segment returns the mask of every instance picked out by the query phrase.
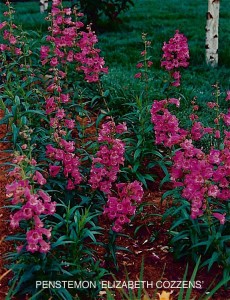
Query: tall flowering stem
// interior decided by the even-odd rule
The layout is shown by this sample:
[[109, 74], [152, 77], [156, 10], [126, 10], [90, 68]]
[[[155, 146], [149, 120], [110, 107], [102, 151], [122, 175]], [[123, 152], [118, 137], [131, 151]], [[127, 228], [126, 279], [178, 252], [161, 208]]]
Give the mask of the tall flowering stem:
[[[56, 207], [56, 202], [52, 201], [44, 187], [47, 181], [45, 177], [45, 172], [41, 171], [35, 158], [33, 150], [37, 145], [31, 145], [31, 135], [34, 130], [26, 125], [27, 121], [25, 118], [16, 121], [16, 126], [14, 123], [14, 130], [18, 135], [16, 141], [16, 135], [12, 140], [16, 149], [20, 149], [14, 153], [13, 168], [9, 173], [11, 183], [6, 185], [6, 195], [11, 201], [14, 208], [10, 217], [10, 226], [17, 229], [23, 221], [27, 225], [26, 239], [25, 243], [17, 247], [19, 252], [23, 249], [32, 253], [37, 252], [45, 253], [49, 251], [50, 247], [51, 228], [47, 229], [45, 222], [46, 216], [54, 214]], [[32, 53], [27, 44], [23, 33], [18, 26], [14, 24], [14, 11], [9, 1], [6, 1], [6, 6], [8, 10], [4, 14], [6, 21], [0, 23], [0, 31], [2, 31], [3, 41], [0, 45], [0, 52], [2, 77], [3, 99], [10, 99], [17, 109], [17, 114], [24, 110], [24, 107], [19, 105], [21, 100], [27, 92], [31, 92], [31, 86], [35, 75], [29, 58]], [[21, 94], [14, 94], [15, 89], [18, 93], [22, 90]], [[9, 91], [8, 93], [4, 94], [5, 91]], [[18, 143], [19, 139], [22, 144]], [[3, 107], [7, 112], [6, 107]], [[23, 90], [21, 86], [23, 83]]]
[[187, 42], [187, 38], [177, 30], [175, 34], [168, 42], [167, 44], [165, 41], [162, 50], [164, 51], [161, 63], [161, 67], [165, 68], [169, 73], [172, 79], [173, 79], [172, 86], [180, 86], [180, 79], [181, 77], [179, 69], [188, 67], [189, 63], [188, 61], [189, 59], [189, 50]]
[[93, 159], [89, 182], [93, 189], [98, 189], [105, 193], [108, 197], [107, 203], [104, 209], [104, 214], [108, 216], [109, 219], [114, 221], [112, 229], [113, 231], [118, 232], [122, 231], [123, 225], [130, 222], [130, 216], [135, 215], [135, 205], [141, 201], [143, 197], [143, 190], [140, 182], [136, 181], [129, 183], [120, 183], [114, 184], [118, 178], [118, 174], [120, 170], [120, 166], [124, 164], [125, 145], [116, 135], [123, 133], [128, 130], [125, 123], [116, 125], [112, 120], [103, 124], [99, 133], [98, 142], [101, 144], [98, 151]]
[[80, 162], [74, 140], [67, 134], [67, 130], [73, 130], [75, 127], [75, 117], [69, 108], [74, 102], [73, 93], [70, 93], [71, 89], [67, 83], [72, 80], [69, 74], [73, 74], [73, 67], [77, 77], [84, 73], [84, 80], [90, 83], [98, 82], [100, 74], [107, 72], [107, 68], [104, 67], [104, 59], [99, 56], [100, 50], [94, 47], [97, 41], [96, 34], [92, 31], [90, 26], [87, 26], [87, 31], [80, 30], [84, 25], [79, 19], [83, 14], [75, 12], [76, 22], [71, 16], [71, 9], [62, 7], [62, 1], [53, 1], [50, 19], [52, 25], [50, 28], [50, 35], [46, 37], [49, 44], [41, 47], [41, 61], [43, 65], [48, 65], [50, 74], [47, 86], [46, 103], [46, 112], [49, 117], [53, 143], [46, 146], [46, 154], [53, 162], [49, 167], [49, 172], [51, 177], [56, 177], [61, 171], [67, 180], [67, 189], [72, 190], [81, 182], [82, 178], [79, 170]]
[[119, 139], [115, 136], [124, 132], [128, 129], [125, 124], [121, 124], [115, 125], [114, 121], [110, 121], [103, 124], [101, 129], [99, 133], [98, 140], [99, 144], [101, 144], [97, 152], [95, 157], [93, 158], [89, 182], [93, 189], [98, 189], [107, 194], [111, 194], [112, 185], [117, 179], [117, 175], [120, 169], [120, 165], [124, 165], [125, 144]]
[[141, 60], [137, 63], [136, 68], [137, 68], [139, 72], [134, 75], [134, 78], [140, 79], [144, 81], [146, 85], [145, 89], [147, 90], [148, 89], [149, 75], [149, 71], [153, 64], [152, 60], [151, 62], [151, 57], [149, 53], [149, 49], [151, 46], [151, 41], [147, 40], [147, 34], [145, 33], [142, 34], [142, 39], [144, 46], [144, 50], [141, 51]]

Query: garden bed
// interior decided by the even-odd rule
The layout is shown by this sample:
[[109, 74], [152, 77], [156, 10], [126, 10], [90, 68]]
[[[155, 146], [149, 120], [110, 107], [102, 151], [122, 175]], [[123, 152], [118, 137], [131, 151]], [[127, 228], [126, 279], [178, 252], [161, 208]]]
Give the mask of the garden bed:
[[[90, 25], [86, 26], [83, 14], [74, 8], [68, 8], [63, 0], [53, 0], [51, 12], [46, 18], [48, 30], [44, 33], [40, 31], [22, 31], [20, 25], [15, 23], [15, 10], [7, 0], [3, 20], [0, 24], [0, 107], [3, 111], [1, 115], [1, 162], [6, 164], [0, 168], [1, 190], [1, 224], [0, 254], [6, 259], [1, 261], [2, 297], [6, 292], [6, 299], [61, 300], [85, 299], [126, 300], [176, 300], [190, 300], [229, 299], [230, 257], [229, 231], [230, 211], [230, 130], [230, 87], [226, 78], [219, 85], [217, 78], [225, 69], [216, 72], [201, 64], [197, 65], [192, 30], [188, 34], [189, 39], [178, 30], [163, 37], [157, 30], [163, 46], [157, 50], [159, 42], [153, 45], [146, 33], [141, 34], [142, 46], [137, 45], [140, 57], [129, 71], [129, 62], [124, 60], [118, 73], [112, 63], [109, 69], [100, 49], [96, 47], [98, 37]], [[124, 285], [105, 290], [101, 284], [104, 280], [124, 282], [144, 281], [152, 283], [133, 292]], [[109, 49], [110, 38], [105, 33], [101, 33], [108, 43], [104, 48], [109, 61], [118, 54]], [[83, 282], [96, 284], [94, 288], [86, 288], [78, 285]], [[123, 43], [123, 37], [130, 29], [125, 25], [119, 42]], [[79, 283], [74, 291], [69, 285], [74, 280]], [[133, 51], [126, 51], [131, 63]], [[168, 16], [168, 12], [159, 12], [159, 16]], [[151, 1], [146, 0], [145, 7], [149, 7]], [[190, 53], [189, 40], [192, 44]], [[179, 2], [175, 0], [168, 4]], [[119, 47], [119, 57], [122, 51]]]

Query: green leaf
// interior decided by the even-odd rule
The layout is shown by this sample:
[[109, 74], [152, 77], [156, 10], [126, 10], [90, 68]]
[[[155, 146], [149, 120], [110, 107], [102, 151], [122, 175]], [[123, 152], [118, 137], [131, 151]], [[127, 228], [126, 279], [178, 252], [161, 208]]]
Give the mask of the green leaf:
[[13, 144], [16, 145], [19, 132], [19, 129], [13, 122], [12, 127], [13, 140]]
[[172, 196], [172, 198], [175, 193], [175, 190], [169, 190], [165, 192], [162, 196], [162, 200], [166, 199], [167, 197]]
[[20, 98], [16, 95], [14, 99], [14, 101], [18, 107], [20, 104]]
[[141, 149], [137, 149], [134, 154], [134, 160], [135, 160], [139, 157], [141, 153]]
[[61, 236], [57, 241], [52, 244], [52, 249], [53, 249], [59, 246], [59, 245], [75, 243], [72, 241], [68, 240], [68, 237], [66, 236]]
[[[194, 282], [195, 280], [196, 275], [198, 270], [201, 258], [200, 256], [196, 264], [190, 280], [190, 282]], [[192, 290], [192, 286], [191, 284], [187, 290], [185, 298], [185, 300], [189, 300], [192, 298], [190, 298]]]
[[220, 255], [218, 252], [213, 252], [212, 257], [207, 261], [209, 261], [208, 268], [208, 272], [212, 266], [215, 262], [218, 262], [218, 259]]
[[[227, 277], [222, 280], [209, 292], [208, 291], [208, 295], [204, 297], [204, 300], [208, 300], [211, 299], [212, 296], [224, 285], [230, 281], [229, 276]], [[227, 293], [227, 291], [225, 292]], [[227, 296], [227, 294], [225, 295]]]
[[137, 174], [136, 172], [136, 175], [140, 182], [141, 181], [145, 187], [146, 188], [147, 188], [147, 184], [145, 179], [143, 175], [142, 174], [138, 172]]
[[102, 113], [97, 117], [96, 124], [97, 129], [101, 121], [107, 114]]
[[[179, 295], [178, 296], [178, 300], [183, 300], [183, 295], [184, 289], [183, 285], [180, 289]], [[183, 277], [183, 282], [187, 280], [186, 279], [188, 271], [188, 265], [187, 263], [186, 267]]]
[[148, 180], [154, 182], [155, 180], [152, 175], [148, 174], [144, 174], [143, 176]]
[[103, 97], [108, 97], [110, 93], [110, 92], [107, 88], [107, 90], [103, 92]]
[[28, 110], [22, 113], [22, 116], [29, 114], [31, 114], [31, 117], [35, 114], [42, 116], [42, 119], [46, 121], [48, 124], [49, 122], [49, 121], [46, 116], [44, 111], [40, 110], [35, 110], [29, 109], [31, 110]]

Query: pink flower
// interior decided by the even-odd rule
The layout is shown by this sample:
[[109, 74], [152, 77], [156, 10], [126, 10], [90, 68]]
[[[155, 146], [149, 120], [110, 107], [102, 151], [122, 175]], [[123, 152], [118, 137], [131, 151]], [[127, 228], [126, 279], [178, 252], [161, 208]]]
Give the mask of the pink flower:
[[127, 127], [125, 122], [121, 123], [116, 126], [116, 133], [121, 134], [127, 131]]
[[48, 46], [41, 46], [40, 52], [40, 56], [41, 60], [43, 60], [48, 57], [48, 54], [50, 50]]
[[5, 21], [1, 23], [0, 24], [0, 30], [4, 28], [7, 24], [7, 22]]
[[65, 117], [65, 110], [63, 109], [58, 109], [56, 115], [57, 118], [62, 119]]
[[75, 185], [71, 179], [68, 179], [67, 185], [66, 189], [67, 187], [67, 190], [74, 190], [75, 189]]
[[215, 138], [218, 138], [219, 140], [220, 136], [220, 132], [221, 131], [217, 130], [215, 132]]
[[135, 74], [134, 77], [135, 78], [141, 78], [142, 77], [142, 73], [138, 72], [140, 73]]
[[63, 139], [61, 139], [60, 144], [63, 148], [64, 146], [65, 151], [68, 152], [74, 152], [75, 148], [75, 144], [74, 141], [69, 141], [69, 142]]
[[51, 197], [45, 192], [43, 190], [39, 190], [38, 193], [38, 194], [42, 199], [44, 202], [50, 202], [51, 201]]
[[108, 199], [105, 209], [104, 207], [104, 212], [108, 217], [109, 219], [114, 220], [114, 224], [112, 230], [119, 232], [122, 230], [123, 225], [130, 222], [130, 216], [135, 215], [135, 209], [136, 203], [141, 201], [143, 196], [143, 190], [141, 185], [139, 181], [135, 181], [131, 183], [122, 183], [116, 184], [116, 186], [118, 197], [108, 195]]
[[208, 107], [212, 109], [212, 108], [216, 107], [217, 104], [214, 102], [208, 102], [207, 105]]
[[30, 243], [26, 246], [26, 250], [29, 252], [34, 253], [38, 251], [39, 250], [39, 246], [38, 245], [33, 243], [34, 244]]
[[65, 121], [65, 126], [69, 129], [73, 129], [75, 126], [75, 120], [71, 119], [65, 119], [64, 123]]
[[61, 167], [61, 166], [54, 165], [50, 165], [49, 168], [49, 173], [51, 177], [56, 177], [60, 171]]
[[168, 102], [172, 104], [175, 104], [177, 108], [178, 107], [180, 106], [180, 100], [175, 98], [169, 98]]
[[68, 103], [70, 101], [70, 97], [69, 94], [61, 94], [61, 97], [60, 95], [62, 103]]
[[50, 61], [50, 65], [53, 67], [57, 66], [59, 62], [58, 61], [57, 57], [53, 57]]
[[48, 243], [43, 240], [41, 240], [40, 242], [39, 240], [40, 247], [39, 252], [43, 253], [47, 253], [50, 249], [50, 244]]
[[139, 63], [135, 66], [138, 68], [142, 68], [143, 67], [143, 63]]
[[188, 61], [189, 57], [189, 51], [187, 42], [187, 38], [177, 30], [173, 38], [171, 38], [167, 44], [165, 41], [162, 49], [164, 53], [163, 54], [161, 65], [163, 67], [168, 71], [170, 72], [170, 74], [175, 81], [171, 84], [174, 86], [179, 86], [180, 84], [180, 72], [175, 70], [181, 67], [185, 68], [189, 65]]
[[214, 198], [216, 198], [219, 192], [219, 189], [217, 185], [210, 185], [208, 189], [208, 196], [210, 196]]
[[22, 54], [22, 52], [20, 48], [15, 48], [14, 50], [16, 55], [18, 55], [18, 56]]
[[125, 147], [123, 142], [115, 137], [115, 133], [122, 133], [126, 128], [125, 122], [116, 126], [114, 122], [110, 121], [103, 124], [98, 137], [98, 142], [102, 144], [99, 149], [96, 155], [93, 159], [92, 167], [91, 167], [89, 183], [93, 189], [98, 188], [105, 193], [110, 194], [111, 192], [112, 183], [117, 179], [117, 174], [119, 171], [120, 165], [123, 165], [124, 161], [124, 157]]
[[2, 52], [6, 50], [7, 50], [7, 45], [3, 44], [0, 44], [0, 51], [2, 51]]
[[220, 151], [218, 150], [211, 150], [209, 156], [209, 162], [212, 164], [220, 164]]
[[9, 38], [9, 40], [10, 44], [15, 45], [17, 42], [17, 40], [12, 34]]
[[33, 215], [33, 211], [30, 207], [24, 206], [23, 206], [21, 210], [21, 215], [23, 219], [28, 220], [32, 219], [32, 218], [34, 214]]
[[148, 61], [147, 64], [148, 67], [150, 68], [153, 64], [153, 62], [152, 61]]
[[42, 236], [40, 232], [37, 230], [31, 230], [29, 231], [28, 231], [26, 235], [28, 243], [33, 244], [37, 244], [41, 239], [42, 241]]
[[223, 214], [219, 213], [213, 213], [212, 215], [221, 222], [219, 223], [221, 224], [225, 224], [225, 217], [226, 213]]
[[33, 175], [33, 180], [37, 181], [40, 185], [42, 185], [46, 184], [47, 181], [46, 180], [43, 176], [39, 171], [36, 171], [34, 177]]
[[223, 114], [223, 118], [224, 122], [227, 126], [230, 126], [230, 109], [229, 109], [227, 114]]
[[113, 231], [116, 232], [121, 232], [122, 231], [122, 227], [119, 223], [115, 223], [112, 228]]
[[230, 90], [226, 92], [227, 96], [226, 96], [225, 100], [228, 101], [230, 100]]

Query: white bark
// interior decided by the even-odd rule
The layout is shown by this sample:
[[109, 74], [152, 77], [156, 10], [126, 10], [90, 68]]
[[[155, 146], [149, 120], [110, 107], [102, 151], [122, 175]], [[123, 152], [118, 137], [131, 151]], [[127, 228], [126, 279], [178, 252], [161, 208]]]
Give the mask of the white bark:
[[48, 8], [48, 0], [40, 0], [40, 13], [44, 13]]
[[220, 0], [208, 0], [208, 10], [207, 14], [206, 33], [206, 46], [205, 44], [206, 52], [206, 63], [214, 67], [218, 65], [218, 36], [219, 18]]

